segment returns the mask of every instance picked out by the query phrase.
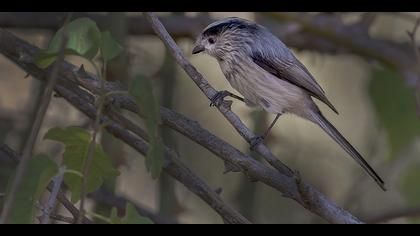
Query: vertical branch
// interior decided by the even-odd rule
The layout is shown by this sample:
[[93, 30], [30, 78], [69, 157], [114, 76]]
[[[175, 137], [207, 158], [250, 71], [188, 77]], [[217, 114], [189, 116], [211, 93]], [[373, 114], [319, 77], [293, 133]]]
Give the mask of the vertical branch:
[[58, 173], [56, 176], [53, 181], [53, 185], [52, 190], [46, 205], [42, 212], [44, 212], [41, 220], [41, 224], [48, 224], [49, 222], [50, 217], [55, 205], [59, 191], [61, 188], [62, 183], [64, 176], [64, 175], [66, 168], [65, 166], [61, 166]]
[[[81, 189], [79, 215], [77, 219], [78, 224], [82, 223], [82, 221], [86, 212], [84, 208], [86, 195], [87, 195], [87, 187], [89, 176], [93, 161], [94, 157], [94, 151], [96, 147], [97, 141], [97, 137], [101, 129], [100, 120], [101, 116], [102, 116], [106, 98], [105, 84], [106, 72], [107, 68], [106, 67], [107, 64], [104, 58], [103, 60], [102, 73], [98, 68], [97, 70], [96, 64], [92, 63], [95, 67], [98, 72], [98, 74], [100, 81], [100, 88], [97, 108], [96, 115], [93, 127], [92, 139], [89, 145], [86, 160], [83, 167], [82, 175], [82, 182]], [[101, 55], [102, 57], [102, 50]]]
[[[159, 72], [158, 76], [161, 83], [161, 100], [162, 106], [166, 107], [171, 109], [173, 105], [174, 95], [176, 83], [176, 76], [174, 76], [175, 72], [176, 72], [175, 63], [167, 50], [165, 50], [165, 57], [164, 62]], [[175, 181], [169, 176], [164, 172], [159, 179], [159, 210], [161, 215], [169, 216], [176, 211], [176, 212], [183, 209], [179, 202], [175, 193]], [[162, 138], [164, 143], [176, 151], [177, 152], [176, 143], [169, 127], [164, 126], [161, 128], [161, 132]]]
[[[123, 84], [128, 84], [129, 77], [128, 73], [130, 60], [127, 54], [125, 45], [127, 44], [127, 21], [125, 12], [109, 12], [103, 22], [97, 22], [99, 27], [104, 31], [109, 30], [112, 36], [123, 46], [124, 50], [121, 54], [107, 63], [107, 70], [105, 80], [108, 81], [119, 81]], [[117, 168], [125, 163], [126, 157], [124, 153], [124, 147], [123, 143], [114, 138], [112, 135], [106, 132], [102, 132], [100, 142], [104, 150], [112, 160], [115, 168]], [[95, 212], [104, 215], [111, 215], [111, 207], [108, 205], [95, 202]], [[105, 179], [101, 189], [105, 189], [108, 191], [114, 192], [116, 188], [116, 177], [115, 177]]]
[[24, 149], [22, 158], [18, 166], [11, 186], [10, 191], [7, 196], [5, 202], [0, 218], [0, 224], [6, 224], [9, 216], [9, 215], [14, 203], [15, 197], [27, 168], [28, 163], [32, 155], [33, 149], [40, 129], [42, 124], [49, 105], [56, 81], [58, 77], [59, 71], [65, 56], [65, 47], [67, 43], [67, 36], [65, 28], [71, 17], [71, 14], [68, 14], [64, 28], [62, 40], [58, 57], [53, 67], [48, 81], [42, 97], [41, 103], [37, 111], [35, 120], [31, 128], [30, 134]]

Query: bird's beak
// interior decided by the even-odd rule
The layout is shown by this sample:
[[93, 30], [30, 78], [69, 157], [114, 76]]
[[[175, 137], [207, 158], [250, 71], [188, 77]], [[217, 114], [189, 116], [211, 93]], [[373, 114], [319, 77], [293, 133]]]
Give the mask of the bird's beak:
[[196, 54], [204, 51], [205, 50], [204, 46], [200, 45], [197, 45], [193, 48], [192, 53], [192, 54]]

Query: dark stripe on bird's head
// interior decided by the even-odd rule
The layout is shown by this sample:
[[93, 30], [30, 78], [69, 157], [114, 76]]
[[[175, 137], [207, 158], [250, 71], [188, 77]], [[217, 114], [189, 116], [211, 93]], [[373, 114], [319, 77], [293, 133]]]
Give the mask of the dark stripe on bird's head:
[[255, 30], [257, 29], [256, 25], [248, 23], [241, 19], [237, 18], [231, 18], [226, 21], [221, 21], [221, 22], [211, 26], [203, 31], [203, 36], [211, 36], [218, 35], [227, 30], [232, 29], [247, 29], [251, 31]]

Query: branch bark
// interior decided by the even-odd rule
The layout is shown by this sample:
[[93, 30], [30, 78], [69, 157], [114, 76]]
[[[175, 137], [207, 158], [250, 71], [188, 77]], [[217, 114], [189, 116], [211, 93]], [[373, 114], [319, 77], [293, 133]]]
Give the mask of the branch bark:
[[[219, 214], [226, 223], [250, 223], [248, 220], [223, 201], [220, 196], [186, 166], [182, 163], [180, 157], [172, 150], [166, 148], [166, 159], [163, 167], [166, 172], [177, 180], [203, 200]], [[0, 52], [6, 56], [35, 78], [44, 80], [46, 72], [37, 67], [33, 62], [34, 55], [38, 49], [4, 30], [0, 29]], [[96, 109], [92, 102], [92, 97], [70, 81], [74, 81], [74, 66], [68, 63], [63, 63], [59, 80], [55, 87], [55, 91], [57, 92], [75, 107], [92, 119], [96, 119]], [[111, 121], [107, 116], [100, 117], [102, 124], [107, 123], [105, 129], [116, 137], [120, 139], [143, 155], [147, 154], [148, 144], [143, 139], [136, 136], [125, 129], [121, 125]]]
[[[281, 173], [283, 183], [289, 183], [285, 189], [283, 184], [280, 192], [295, 200], [311, 211], [317, 214], [329, 222], [340, 223], [361, 223], [358, 219], [346, 211], [338, 207], [333, 203], [321, 194], [313, 187], [302, 181], [299, 175], [295, 173], [278, 159], [272, 153], [264, 144], [260, 143], [254, 149], [261, 155], [274, 167]], [[146, 18], [150, 23], [155, 32], [161, 39], [178, 63], [207, 97], [211, 99], [217, 92], [191, 64], [185, 57], [165, 28], [154, 13], [145, 13]], [[222, 114], [248, 143], [251, 143], [251, 139], [255, 137], [255, 134], [245, 126], [238, 116], [230, 110], [230, 106], [226, 102], [217, 107]]]
[[[66, 169], [65, 166], [59, 168], [59, 172], [55, 177], [52, 182], [52, 190], [48, 200], [43, 209], [43, 214], [41, 218], [41, 224], [48, 224], [50, 219], [50, 216], [56, 204], [57, 197], [59, 192], [61, 188], [62, 182], [64, 177], [64, 173]], [[83, 222], [83, 218], [82, 217], [81, 222]]]
[[[299, 177], [287, 167], [285, 167], [286, 174], [273, 170], [245, 155], [207, 131], [208, 138], [194, 134], [190, 134], [188, 130], [193, 122], [186, 118], [185, 123], [184, 132], [196, 141], [204, 146], [230, 163], [237, 163], [237, 167], [241, 167], [243, 172], [275, 188], [281, 192], [286, 196], [295, 200], [309, 210], [330, 222], [335, 223], [361, 223], [357, 218], [353, 216], [348, 212], [338, 207], [315, 189], [304, 182], [301, 181]], [[20, 58], [31, 58], [36, 50], [36, 48], [17, 38], [4, 30], [0, 30], [0, 51], [27, 72], [39, 79], [43, 79], [44, 72], [38, 68], [29, 60], [23, 60]], [[62, 76], [55, 89], [67, 100], [80, 110], [92, 118], [95, 113], [90, 105], [89, 96], [86, 91], [69, 82], [77, 80], [75, 74], [77, 70], [73, 65], [66, 63], [63, 65]], [[144, 152], [147, 147], [145, 142], [139, 139], [119, 125], [115, 123], [107, 127], [108, 131], [115, 135], [140, 152]], [[166, 165], [166, 171], [171, 172], [176, 176], [180, 175], [178, 172], [184, 173], [182, 177], [177, 178], [186, 185], [194, 185], [193, 182], [184, 180], [189, 175], [181, 168], [175, 164], [171, 167]], [[99, 86], [97, 78], [90, 77], [88, 78], [83, 78], [82, 86]], [[254, 136], [231, 111], [226, 109], [227, 114], [232, 114], [235, 122], [237, 121], [242, 125], [240, 129], [244, 129], [246, 134], [249, 138]], [[112, 83], [107, 83], [106, 87], [109, 89], [115, 88]], [[205, 131], [198, 126], [196, 126], [196, 131], [202, 133]], [[265, 147], [262, 152], [267, 151], [271, 155], [269, 150]], [[163, 121], [169, 124], [169, 117]], [[212, 89], [207, 83], [204, 87]], [[178, 130], [181, 130], [182, 126], [180, 122]], [[197, 73], [192, 66], [193, 71]]]

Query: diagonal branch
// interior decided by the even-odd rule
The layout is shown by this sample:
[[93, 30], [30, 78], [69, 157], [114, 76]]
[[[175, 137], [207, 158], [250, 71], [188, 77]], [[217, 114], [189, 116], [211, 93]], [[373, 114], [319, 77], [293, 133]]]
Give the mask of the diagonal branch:
[[[261, 155], [273, 166], [279, 171], [284, 179], [295, 182], [293, 190], [289, 189], [283, 189], [283, 193], [295, 200], [311, 211], [317, 214], [329, 222], [340, 223], [360, 223], [359, 220], [346, 211], [338, 207], [324, 196], [318, 192], [315, 188], [304, 182], [300, 179], [299, 175], [295, 173], [274, 156], [274, 154], [263, 144], [261, 143], [254, 148]], [[172, 38], [154, 13], [144, 13], [147, 19], [156, 33], [161, 39], [178, 63], [208, 98], [210, 99], [216, 94], [216, 90], [214, 89], [185, 57]], [[247, 128], [236, 114], [231, 111], [229, 106], [225, 104], [218, 106], [218, 109], [248, 143], [251, 143], [251, 139], [256, 136]]]
[[[59, 172], [58, 173], [54, 178], [52, 182], [52, 190], [48, 200], [43, 209], [43, 214], [41, 218], [41, 224], [48, 224], [50, 219], [50, 216], [55, 206], [57, 197], [59, 192], [60, 191], [64, 176], [64, 173], [67, 167], [63, 166], [59, 168]], [[81, 218], [81, 222], [83, 222], [83, 218]]]
[[[251, 223], [223, 201], [217, 193], [213, 190], [202, 180], [196, 175], [186, 166], [181, 162], [181, 158], [172, 150], [168, 148], [165, 148], [165, 161], [163, 165], [163, 170], [177, 180], [203, 200], [219, 214], [226, 223]], [[142, 138], [136, 136], [128, 131], [121, 125], [112, 121], [106, 116], [102, 116], [100, 119], [102, 124], [108, 124], [105, 128], [107, 131], [133, 148], [144, 156], [146, 155], [149, 147], [148, 143]], [[71, 91], [60, 85], [57, 84], [56, 91], [74, 106], [77, 108], [90, 118], [95, 120], [96, 110], [94, 106], [81, 98], [78, 94]], [[146, 132], [139, 128], [143, 134]]]
[[[186, 166], [181, 161], [181, 159], [172, 149], [166, 148], [166, 157], [163, 168], [166, 172], [177, 180], [203, 200], [221, 216], [225, 223], [250, 223], [249, 221], [222, 200], [220, 196]], [[34, 64], [33, 59], [35, 54], [38, 49], [4, 30], [0, 29], [0, 52], [6, 56], [35, 78], [44, 80], [46, 75], [46, 71], [40, 69]], [[73, 66], [65, 62], [60, 70], [61, 74], [55, 87], [55, 91], [91, 119], [95, 119], [97, 113], [91, 97], [83, 90], [71, 83], [71, 78], [74, 79], [74, 75]], [[119, 139], [120, 139], [143, 155], [146, 155], [149, 145], [145, 140], [134, 135], [117, 123], [113, 122], [105, 115], [100, 118], [102, 124], [107, 124], [105, 129]], [[70, 78], [63, 77], [63, 75]]]

